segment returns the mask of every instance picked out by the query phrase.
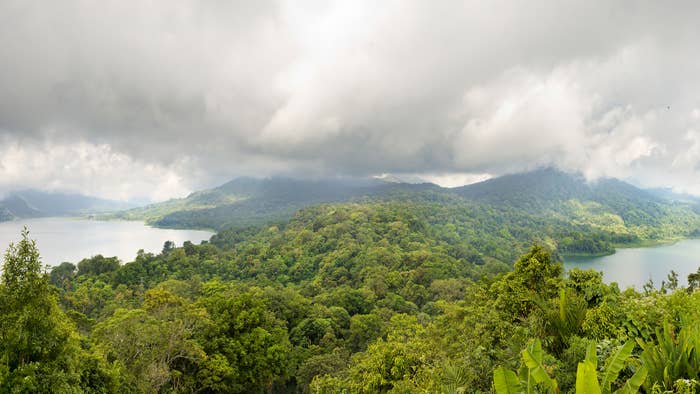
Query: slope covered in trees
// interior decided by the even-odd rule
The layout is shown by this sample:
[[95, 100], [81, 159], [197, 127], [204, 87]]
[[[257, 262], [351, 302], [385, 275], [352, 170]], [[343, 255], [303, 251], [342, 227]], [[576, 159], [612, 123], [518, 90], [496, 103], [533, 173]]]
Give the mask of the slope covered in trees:
[[[286, 222], [298, 209], [321, 203], [350, 201], [359, 203], [396, 202], [408, 204], [424, 204], [439, 203], [442, 207], [438, 211], [449, 211], [458, 218], [452, 221], [459, 226], [467, 216], [476, 213], [485, 224], [507, 222], [525, 222], [558, 248], [560, 252], [570, 254], [604, 254], [613, 252], [615, 245], [630, 245], [640, 243], [650, 243], [690, 236], [700, 233], [700, 210], [695, 200], [686, 198], [672, 198], [674, 194], [645, 191], [615, 179], [603, 179], [593, 183], [587, 182], [580, 176], [565, 173], [552, 169], [544, 169], [528, 173], [509, 175], [455, 189], [448, 189], [430, 184], [389, 183], [376, 180], [364, 180], [304, 181], [278, 178], [268, 179], [238, 179], [215, 189], [195, 193], [185, 199], [176, 200], [110, 215], [110, 218], [143, 219], [154, 225], [168, 227], [225, 229]], [[519, 232], [510, 236], [520, 241], [531, 240]], [[512, 228], [494, 228], [496, 237]]]
[[404, 195], [419, 195], [426, 190], [440, 190], [438, 186], [430, 184], [400, 184], [371, 179], [305, 180], [282, 178], [255, 179], [251, 178], [239, 178], [213, 189], [196, 192], [183, 199], [177, 199], [104, 216], [109, 219], [145, 220], [150, 224], [163, 227], [180, 228], [207, 228], [219, 230], [230, 227], [243, 227], [277, 221], [287, 221], [298, 209], [316, 204], [338, 202], [377, 197], [390, 198], [398, 193]]
[[[614, 390], [626, 383], [642, 368], [647, 372], [640, 387], [646, 392], [679, 392], [697, 384], [698, 373], [696, 353], [680, 351], [699, 344], [700, 273], [689, 279], [689, 289], [679, 289], [672, 275], [660, 290], [624, 291], [602, 282], [600, 273], [573, 271], [565, 276], [556, 256], [548, 248], [550, 225], [524, 213], [517, 217], [474, 204], [472, 208], [427, 202], [380, 202], [323, 205], [300, 210], [288, 224], [224, 230], [202, 245], [187, 243], [179, 249], [166, 244], [161, 254], [140, 253], [135, 261], [121, 265], [116, 259], [99, 256], [55, 267], [47, 278], [38, 271], [36, 252], [26, 238], [5, 257], [5, 272], [32, 272], [31, 276], [3, 276], [2, 291], [7, 297], [0, 332], [3, 339], [2, 360], [9, 360], [19, 353], [10, 347], [17, 332], [28, 332], [35, 342], [49, 335], [57, 351], [25, 362], [2, 363], [0, 384], [11, 385], [17, 378], [56, 379], [74, 392], [307, 392], [330, 393], [357, 392], [490, 392], [496, 375], [519, 376], [506, 382], [521, 388], [547, 377], [563, 392], [576, 391], [579, 362], [596, 360], [602, 372], [586, 375], [590, 385], [593, 378]], [[18, 282], [43, 305], [42, 332], [26, 331], [17, 325], [15, 317], [30, 314], [35, 301], [14, 297]], [[603, 367], [612, 355], [629, 347], [634, 346], [617, 371]], [[57, 289], [49, 292], [47, 280]], [[530, 247], [532, 240], [544, 246]], [[668, 363], [680, 366], [668, 371]], [[548, 392], [543, 384], [537, 391]]]

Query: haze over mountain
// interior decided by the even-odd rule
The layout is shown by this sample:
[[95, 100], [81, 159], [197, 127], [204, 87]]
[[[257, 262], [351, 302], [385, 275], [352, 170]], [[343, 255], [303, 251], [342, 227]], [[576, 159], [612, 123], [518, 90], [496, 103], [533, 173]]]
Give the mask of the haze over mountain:
[[0, 221], [10, 220], [20, 218], [29, 218], [59, 216], [74, 216], [126, 209], [135, 206], [132, 204], [76, 194], [51, 193], [34, 190], [26, 190], [18, 192], [14, 192], [0, 200]]
[[[108, 218], [143, 220], [157, 226], [183, 228], [209, 228], [218, 230], [233, 227], [239, 228], [257, 224], [285, 222], [299, 209], [320, 203], [399, 201], [423, 204], [437, 203], [466, 211], [487, 209], [509, 217], [573, 228], [580, 225], [594, 236], [602, 231], [620, 243], [639, 240], [637, 235], [645, 232], [643, 238], [670, 238], [690, 235], [700, 231], [700, 206], [697, 200], [679, 200], [641, 189], [613, 178], [589, 182], [579, 174], [571, 174], [550, 168], [530, 172], [508, 175], [458, 188], [445, 188], [429, 183], [415, 184], [388, 182], [377, 179], [342, 179], [313, 181], [284, 178], [270, 178], [262, 179], [240, 178], [215, 188], [194, 193], [187, 197], [104, 216]], [[560, 241], [566, 232], [557, 230], [553, 237]]]

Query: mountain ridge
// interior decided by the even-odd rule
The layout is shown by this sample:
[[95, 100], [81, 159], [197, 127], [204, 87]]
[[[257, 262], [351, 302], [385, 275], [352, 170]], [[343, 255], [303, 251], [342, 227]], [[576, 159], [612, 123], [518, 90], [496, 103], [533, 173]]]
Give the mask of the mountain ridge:
[[[169, 228], [206, 228], [218, 230], [233, 226], [238, 227], [286, 221], [298, 210], [311, 205], [369, 201], [410, 201], [418, 203], [467, 204], [486, 205], [498, 210], [522, 211], [540, 217], [555, 217], [559, 220], [588, 223], [610, 231], [621, 231], [622, 227], [659, 226], [678, 226], [682, 220], [681, 213], [696, 215], [700, 212], [696, 204], [668, 199], [620, 180], [607, 178], [589, 182], [580, 174], [567, 173], [553, 168], [543, 168], [533, 171], [506, 175], [456, 188], [446, 188], [430, 183], [414, 184], [383, 181], [379, 179], [342, 179], [308, 180], [288, 178], [238, 178], [211, 189], [195, 192], [183, 199], [177, 199], [107, 215], [107, 219], [145, 220], [152, 225]], [[669, 222], [671, 215], [674, 219], [673, 223]]]
[[31, 218], [58, 216], [70, 216], [121, 210], [132, 207], [133, 204], [126, 203], [78, 194], [47, 192], [32, 189], [28, 189], [10, 193], [0, 201], [0, 221]]

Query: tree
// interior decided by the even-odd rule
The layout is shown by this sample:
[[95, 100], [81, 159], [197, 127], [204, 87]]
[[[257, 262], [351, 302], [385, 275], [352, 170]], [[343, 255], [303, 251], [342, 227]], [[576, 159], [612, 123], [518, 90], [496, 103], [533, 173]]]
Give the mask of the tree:
[[668, 283], [666, 284], [666, 288], [672, 291], [676, 290], [678, 287], [679, 283], [678, 278], [678, 274], [673, 270], [672, 269], [668, 275], [667, 274]]
[[693, 292], [698, 289], [700, 289], [700, 268], [698, 268], [698, 270], [694, 273], [689, 274], [687, 278], [688, 284], [688, 292]]
[[50, 275], [50, 283], [55, 286], [61, 289], [66, 290], [71, 289], [73, 281], [75, 278], [77, 270], [77, 267], [73, 264], [69, 262], [64, 262], [59, 265], [52, 268]]
[[172, 250], [174, 250], [176, 245], [175, 244], [173, 241], [167, 240], [166, 242], [165, 240], [161, 253], [165, 255], [169, 254]]
[[202, 345], [210, 360], [198, 373], [197, 380], [204, 385], [203, 390], [210, 392], [218, 392], [235, 393], [239, 392], [254, 393], [264, 392], [277, 381], [283, 381], [289, 373], [291, 346], [284, 322], [276, 318], [273, 312], [269, 310], [262, 289], [251, 286], [244, 292], [222, 286], [217, 282], [211, 282], [202, 289], [205, 296], [200, 298], [198, 303], [207, 309], [213, 324], [203, 332]]
[[105, 257], [99, 254], [90, 258], [84, 259], [78, 263], [78, 276], [87, 275], [99, 275], [116, 271], [120, 265], [117, 257]]
[[5, 254], [0, 292], [0, 392], [73, 392], [80, 391], [87, 379], [95, 386], [106, 384], [107, 378], [100, 370], [95, 359], [87, 356], [79, 347], [77, 333], [74, 326], [60, 309], [56, 298], [51, 289], [48, 276], [41, 271], [41, 262], [35, 241], [29, 239], [29, 231], [25, 228], [22, 232], [22, 238], [19, 243], [10, 245]]
[[209, 322], [203, 309], [194, 307], [183, 299], [165, 290], [154, 289], [146, 292], [144, 301], [141, 309], [118, 309], [113, 316], [97, 325], [94, 332], [98, 345], [113, 363], [122, 379], [121, 385], [143, 392], [156, 392], [166, 389], [171, 392], [192, 391], [193, 382], [186, 379], [193, 376], [206, 356], [193, 335]]

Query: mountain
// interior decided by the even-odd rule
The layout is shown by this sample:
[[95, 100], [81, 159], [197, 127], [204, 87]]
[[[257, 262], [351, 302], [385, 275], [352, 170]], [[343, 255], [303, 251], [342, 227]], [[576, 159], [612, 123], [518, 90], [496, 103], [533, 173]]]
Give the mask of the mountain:
[[306, 180], [283, 178], [238, 178], [213, 189], [196, 192], [182, 199], [176, 199], [103, 216], [108, 219], [145, 220], [151, 225], [176, 228], [203, 228], [220, 229], [232, 226], [244, 226], [273, 221], [287, 220], [297, 210], [311, 205], [374, 198], [388, 198], [402, 194], [416, 196], [431, 190], [441, 190], [438, 186], [430, 184], [411, 184], [388, 182], [375, 179], [344, 179]]
[[121, 210], [131, 208], [131, 204], [77, 194], [70, 194], [46, 192], [35, 190], [26, 190], [13, 192], [0, 201], [0, 221], [11, 220], [17, 218], [26, 218], [79, 215], [102, 212]]
[[15, 217], [8, 209], [2, 206], [0, 206], [0, 222], [7, 221], [14, 219]]
[[[559, 250], [566, 253], [610, 253], [616, 245], [659, 241], [700, 234], [700, 211], [696, 204], [667, 199], [617, 179], [605, 179], [589, 182], [581, 175], [567, 173], [550, 168], [530, 172], [507, 175], [458, 188], [443, 188], [430, 183], [413, 184], [373, 179], [304, 180], [284, 178], [239, 178], [213, 189], [196, 192], [187, 197], [102, 216], [111, 219], [144, 220], [153, 225], [176, 228], [207, 228], [219, 230], [231, 227], [242, 227], [289, 220], [299, 209], [313, 205], [346, 202], [369, 202], [392, 201], [409, 203], [434, 211], [434, 216], [445, 222], [453, 221], [464, 212], [479, 212], [483, 221], [492, 216], [498, 223], [512, 222], [515, 239], [524, 232], [523, 225], [539, 229], [550, 243], [559, 245]], [[436, 205], [445, 206], [452, 214], [436, 213]]]
[[531, 172], [508, 175], [453, 189], [455, 193], [467, 199], [497, 205], [506, 205], [533, 213], [554, 212], [561, 214], [571, 214], [571, 204], [580, 204], [619, 216], [627, 224], [647, 224], [657, 221], [665, 215], [665, 208], [677, 202], [660, 197], [651, 192], [616, 179], [606, 178], [588, 182], [581, 174], [569, 174], [549, 167]]
[[687, 203], [696, 204], [700, 204], [700, 198], [689, 194], [682, 193], [678, 193], [674, 192], [671, 188], [653, 188], [651, 189], [647, 189], [648, 192], [660, 198], [670, 201], [680, 202]]
[[0, 202], [0, 205], [15, 218], [29, 218], [42, 216], [39, 210], [31, 206], [31, 204], [21, 196], [13, 194], [7, 197]]
[[503, 204], [531, 211], [536, 211], [549, 208], [558, 203], [575, 198], [586, 199], [590, 198], [590, 189], [581, 175], [565, 173], [551, 168], [547, 168], [525, 173], [511, 174], [452, 189], [453, 192], [467, 199], [495, 204]]
[[568, 173], [552, 168], [545, 168], [525, 173], [511, 174], [452, 189], [456, 193], [465, 198], [497, 204], [505, 204], [527, 210], [534, 211], [553, 208], [565, 201], [575, 199], [582, 201], [589, 200], [605, 204], [623, 201], [634, 204], [660, 203], [664, 199], [651, 192], [616, 179], [606, 178], [588, 182], [582, 175]]

